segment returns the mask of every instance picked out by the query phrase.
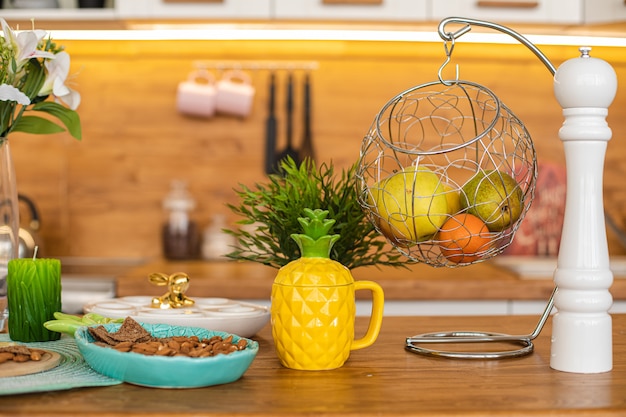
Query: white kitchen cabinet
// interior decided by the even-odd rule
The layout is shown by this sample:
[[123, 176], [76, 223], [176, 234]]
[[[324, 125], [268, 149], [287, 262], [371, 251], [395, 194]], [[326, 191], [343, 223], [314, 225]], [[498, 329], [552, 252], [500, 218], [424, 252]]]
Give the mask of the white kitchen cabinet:
[[[547, 305], [547, 300], [526, 301], [514, 300], [485, 300], [427, 301], [421, 300], [409, 301], [385, 300], [384, 316], [456, 316], [479, 315], [536, 315], [538, 320]], [[357, 305], [357, 316], [369, 316], [371, 311], [371, 302], [358, 300]], [[609, 312], [613, 314], [626, 314], [626, 301], [619, 300], [614, 302]], [[551, 313], [557, 313], [554, 308]]]
[[[535, 315], [538, 320], [546, 308], [548, 300], [447, 300], [416, 300], [412, 301], [386, 300], [384, 306], [384, 316], [469, 316], [492, 315]], [[356, 316], [370, 316], [372, 303], [368, 300], [356, 300]], [[611, 314], [626, 314], [626, 300], [615, 300], [609, 312]], [[270, 307], [270, 300], [251, 299], [242, 301]], [[554, 308], [551, 313], [557, 313]]]
[[428, 19], [428, 4], [430, 0], [384, 0], [379, 4], [326, 4], [321, 0], [273, 0], [273, 15], [276, 20], [300, 19], [323, 20], [354, 20], [387, 21], [391, 20], [416, 21], [422, 21]]
[[[504, 300], [419, 300], [410, 301], [390, 300], [385, 300], [384, 307], [384, 316], [439, 316], [504, 315], [509, 314], [509, 310], [508, 301]], [[370, 300], [356, 300], [356, 316], [371, 316], [372, 303]], [[243, 300], [256, 304], [270, 307], [271, 301], [267, 300], [253, 299], [255, 300]]]
[[[0, 16], [5, 19], [24, 19], [26, 20], [35, 19], [35, 22], [43, 20], [75, 20], [79, 21], [98, 20], [113, 20], [118, 18], [114, 6], [114, 0], [106, 0], [104, 8], [78, 8], [78, 2], [75, 0], [57, 0], [58, 7], [52, 8], [18, 8], [14, 6], [10, 0], [4, 0], [2, 4], [3, 8], [1, 10]], [[119, 2], [125, 0], [117, 0]]]
[[[473, 316], [496, 315], [508, 315], [508, 304], [506, 300], [456, 300], [452, 301], [438, 300], [422, 300], [408, 301], [386, 300], [384, 306], [384, 316]], [[357, 316], [369, 316], [371, 312], [371, 301], [362, 300], [357, 300]]]
[[460, 16], [500, 22], [578, 24], [614, 22], [626, 20], [626, 2], [622, 0], [384, 0], [379, 4], [326, 4], [321, 0], [272, 0], [273, 7], [272, 16], [276, 19], [360, 20], [370, 20], [387, 21], [391, 20], [406, 21], [416, 21], [439, 20], [452, 16]]
[[224, 0], [220, 2], [208, 2], [204, 3], [194, 2], [167, 2], [163, 0], [117, 0], [115, 6], [118, 16], [122, 19], [271, 19], [272, 0]]
[[[523, 301], [515, 300], [510, 302], [509, 310], [508, 314], [515, 315], [535, 315], [539, 316], [545, 309], [547, 301]], [[610, 314], [622, 314], [626, 313], [626, 301], [620, 300], [615, 300], [609, 311]], [[556, 307], [552, 312], [552, 314], [556, 313]]]
[[626, 5], [623, 0], [431, 0], [431, 16], [433, 20], [438, 20], [452, 16], [459, 16], [497, 22], [510, 22], [547, 24], [551, 23], [564, 24], [575, 24], [596, 23], [618, 21], [626, 19]]
[[[580, 0], [528, 0], [512, 1], [502, 0], [498, 1], [462, 0], [432, 0], [432, 17], [436, 20], [451, 16], [460, 16], [498, 22], [543, 23], [578, 23], [583, 21], [583, 11]], [[595, 0], [601, 3], [603, 0]]]
[[321, 0], [224, 0], [217, 2], [150, 0], [107, 0], [105, 9], [77, 9], [75, 0], [59, 0], [60, 7], [52, 9], [16, 9], [11, 7], [10, 0], [5, 0], [1, 16], [7, 19], [66, 20], [167, 19], [198, 19], [233, 20], [252, 19], [273, 21], [290, 20], [355, 21], [405, 21], [409, 22], [428, 21], [438, 21], [449, 16], [459, 16], [504, 23], [575, 24], [604, 23], [626, 21], [626, 2], [622, 0], [383, 0], [378, 4], [328, 4]]
[[626, 20], [626, 2], [623, 0], [584, 0], [584, 19], [583, 23], [600, 23], [620, 21]]

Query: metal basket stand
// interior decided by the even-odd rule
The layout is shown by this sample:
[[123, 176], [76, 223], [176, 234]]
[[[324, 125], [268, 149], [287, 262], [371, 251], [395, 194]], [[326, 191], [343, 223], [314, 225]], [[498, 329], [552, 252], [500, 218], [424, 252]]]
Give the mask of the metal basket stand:
[[[529, 335], [511, 335], [496, 333], [473, 331], [460, 331], [428, 333], [406, 338], [406, 349], [415, 353], [426, 355], [459, 359], [500, 359], [524, 356], [533, 352], [534, 348], [533, 340], [539, 335], [553, 308], [554, 304], [554, 295], [558, 289], [554, 288], [547, 305], [534, 330]], [[508, 350], [494, 351], [454, 351], [429, 348], [421, 346], [427, 344], [457, 344], [459, 343], [503, 343], [521, 347]]]
[[[615, 97], [617, 86], [615, 71], [604, 61], [589, 56], [589, 47], [580, 47], [581, 56], [567, 61], [557, 71], [541, 51], [519, 33], [498, 24], [472, 19], [451, 17], [440, 22], [438, 32], [444, 41], [454, 43], [455, 39], [471, 30], [471, 25], [483, 26], [508, 34], [530, 49], [545, 65], [554, 77], [556, 97], [563, 109], [565, 121], [558, 134], [564, 144], [567, 169], [567, 191], [565, 215], [560, 250], [554, 275], [555, 286], [547, 305], [534, 331], [528, 335], [511, 335], [471, 331], [460, 331], [422, 334], [406, 338], [406, 350], [421, 354], [453, 358], [474, 359], [497, 359], [523, 356], [533, 352], [533, 339], [538, 336], [553, 308], [558, 308], [553, 320], [553, 328], [550, 367], [559, 371], [579, 373], [597, 373], [610, 371], [612, 367], [612, 324], [608, 311], [612, 303], [612, 297], [609, 291], [613, 278], [609, 263], [602, 194], [603, 165], [607, 142], [611, 137], [611, 131], [606, 122], [609, 106]], [[520, 347], [509, 350], [491, 352], [455, 351], [426, 348], [424, 344], [493, 343], [509, 343]], [[455, 33], [445, 31], [445, 26], [450, 23], [465, 24]], [[447, 64], [451, 53], [446, 44]]]

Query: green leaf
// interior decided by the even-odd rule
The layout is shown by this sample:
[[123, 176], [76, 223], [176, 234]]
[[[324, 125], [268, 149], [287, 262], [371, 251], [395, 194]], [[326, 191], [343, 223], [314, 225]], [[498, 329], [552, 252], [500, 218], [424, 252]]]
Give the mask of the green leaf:
[[27, 133], [38, 134], [47, 134], [64, 132], [66, 130], [64, 128], [49, 120], [36, 116], [22, 116], [16, 123], [11, 131], [19, 131]]
[[57, 118], [67, 129], [70, 134], [75, 138], [79, 140], [82, 139], [82, 135], [80, 118], [77, 112], [66, 107], [56, 102], [50, 101], [43, 101], [45, 102], [36, 103], [31, 110], [47, 113]]
[[44, 66], [40, 63], [38, 59], [33, 58], [28, 61], [26, 68], [27, 76], [21, 78], [25, 81], [23, 87], [19, 88], [30, 98], [31, 102], [37, 97], [37, 95], [45, 83], [46, 75]]

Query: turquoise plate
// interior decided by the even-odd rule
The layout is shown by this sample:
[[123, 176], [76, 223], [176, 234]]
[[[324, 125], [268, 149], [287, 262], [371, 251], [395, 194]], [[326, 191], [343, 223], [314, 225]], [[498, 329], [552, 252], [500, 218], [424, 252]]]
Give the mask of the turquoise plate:
[[[108, 377], [138, 385], [159, 388], [193, 388], [224, 384], [236, 381], [245, 373], [258, 353], [259, 346], [256, 341], [245, 339], [247, 343], [246, 349], [228, 354], [219, 354], [215, 356], [203, 358], [150, 356], [131, 352], [120, 352], [111, 348], [96, 345], [87, 327], [80, 327], [75, 334], [76, 344], [88, 365], [97, 372]], [[159, 338], [177, 336], [197, 336], [202, 339], [218, 335], [225, 338], [231, 334], [194, 327], [140, 323], [144, 328], [154, 336]], [[110, 332], [117, 331], [122, 324], [113, 323], [102, 325]], [[241, 337], [233, 334], [233, 341], [237, 342]]]

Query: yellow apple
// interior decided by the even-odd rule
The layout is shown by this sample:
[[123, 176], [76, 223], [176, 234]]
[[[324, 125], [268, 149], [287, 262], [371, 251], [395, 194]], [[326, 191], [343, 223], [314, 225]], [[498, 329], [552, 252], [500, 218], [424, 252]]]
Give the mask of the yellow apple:
[[382, 233], [393, 243], [407, 245], [413, 242], [422, 242], [429, 239], [437, 232], [448, 216], [448, 205], [443, 185], [438, 175], [425, 167], [415, 167], [411, 166], [391, 175], [370, 188], [370, 195], [371, 203], [378, 216], [378, 226]]
[[448, 183], [444, 183], [443, 186], [445, 195], [447, 200], [448, 208], [448, 214], [452, 216], [457, 215], [462, 209], [459, 190]]

